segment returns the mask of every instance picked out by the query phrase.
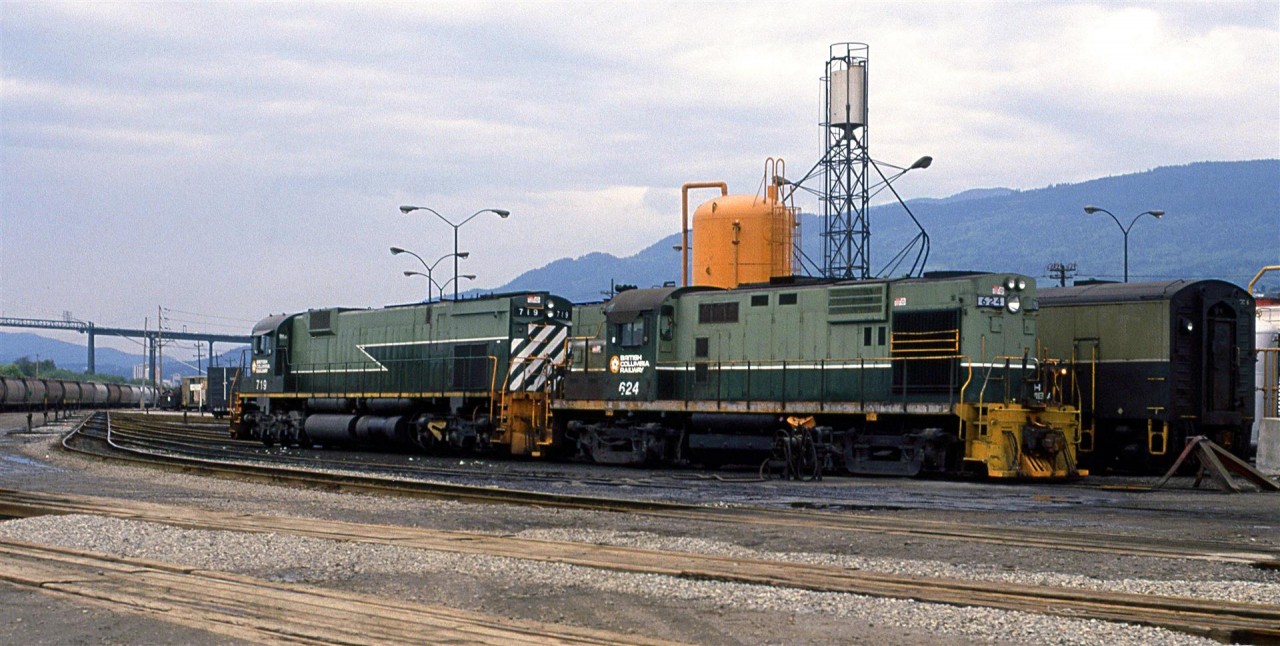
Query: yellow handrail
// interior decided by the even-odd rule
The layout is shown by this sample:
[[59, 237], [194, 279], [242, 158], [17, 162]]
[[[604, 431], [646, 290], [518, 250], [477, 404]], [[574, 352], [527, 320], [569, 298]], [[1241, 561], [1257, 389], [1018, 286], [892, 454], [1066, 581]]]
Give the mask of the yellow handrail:
[[[498, 362], [498, 358], [494, 355], [488, 355], [488, 357], [492, 362], [491, 377], [490, 392], [493, 393], [496, 382], [496, 375]], [[492, 395], [489, 399], [489, 418], [491, 424], [494, 417], [493, 411], [494, 399]], [[499, 394], [500, 397], [505, 397], [505, 386], [504, 388], [504, 392]]]
[[1263, 275], [1269, 271], [1274, 271], [1272, 270], [1280, 271], [1280, 265], [1270, 265], [1268, 266], [1264, 266], [1253, 278], [1249, 283], [1247, 288], [1251, 296], [1252, 295], [1255, 284], [1260, 280]]

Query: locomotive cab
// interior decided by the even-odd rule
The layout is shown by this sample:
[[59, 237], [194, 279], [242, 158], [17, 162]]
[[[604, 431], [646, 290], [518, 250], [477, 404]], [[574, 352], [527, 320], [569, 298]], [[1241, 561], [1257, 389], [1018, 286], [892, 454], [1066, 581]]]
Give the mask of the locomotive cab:
[[288, 342], [288, 328], [291, 315], [272, 315], [258, 322], [251, 331], [251, 362], [249, 368], [236, 385], [238, 393], [256, 393], [262, 396], [240, 399], [231, 412], [230, 429], [232, 436], [238, 439], [247, 439], [251, 436], [248, 428], [256, 424], [260, 415], [270, 413], [270, 399], [265, 395], [284, 391], [284, 380], [287, 372]]
[[[608, 357], [608, 379], [605, 383], [604, 399], [639, 400], [655, 400], [657, 385], [658, 344], [661, 336], [658, 332], [658, 313], [662, 303], [675, 289], [659, 289], [640, 289], [624, 292], [610, 302], [604, 310], [606, 321], [606, 353]], [[666, 326], [669, 336], [673, 323], [668, 313]]]

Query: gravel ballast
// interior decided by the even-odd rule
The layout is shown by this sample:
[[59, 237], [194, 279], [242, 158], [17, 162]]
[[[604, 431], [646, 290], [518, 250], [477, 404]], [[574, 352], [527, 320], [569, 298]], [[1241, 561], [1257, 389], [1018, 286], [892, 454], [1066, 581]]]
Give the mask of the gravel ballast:
[[[23, 541], [76, 548], [116, 555], [247, 574], [271, 580], [332, 586], [385, 577], [414, 577], [440, 585], [442, 578], [453, 577], [549, 591], [576, 586], [641, 599], [646, 603], [686, 602], [706, 606], [707, 612], [720, 608], [788, 615], [826, 615], [940, 635], [1042, 644], [1151, 643], [1178, 644], [1214, 643], [1161, 629], [1055, 617], [982, 608], [964, 608], [918, 602], [720, 582], [695, 581], [665, 576], [608, 572], [569, 565], [540, 563], [506, 558], [463, 555], [381, 545], [367, 545], [287, 535], [177, 529], [158, 524], [82, 515], [67, 515], [14, 520], [0, 523], [0, 536]], [[662, 547], [704, 553], [736, 552], [757, 559], [761, 554], [703, 542], [673, 546], [667, 540]], [[599, 540], [605, 536], [561, 530], [555, 540]], [[770, 555], [797, 562], [823, 562], [829, 560], [808, 555]], [[893, 569], [903, 573], [933, 576], [919, 563]], [[660, 548], [654, 541], [638, 541], [618, 541], [638, 547]]]
[[[281, 581], [331, 587], [515, 617], [576, 625], [696, 643], [894, 643], [913, 644], [964, 643], [1087, 644], [1214, 643], [1156, 628], [1023, 613], [649, 575], [623, 574], [582, 567], [269, 534], [191, 530], [94, 516], [26, 518], [0, 522], [0, 536], [231, 572]], [[513, 507], [339, 493], [231, 481], [128, 466], [66, 454], [56, 445], [56, 428], [34, 433], [5, 434], [0, 424], [0, 488], [106, 496], [216, 510], [479, 532], [530, 539], [583, 542], [847, 567], [874, 572], [1280, 604], [1280, 573], [1227, 563], [1132, 557], [875, 534], [694, 522], [603, 512]], [[1020, 487], [961, 483], [848, 479], [812, 491], [921, 501], [921, 506], [859, 511], [889, 517], [1080, 529], [1163, 537], [1212, 537], [1246, 545], [1276, 546], [1275, 518], [1280, 518], [1280, 495], [1227, 496], [1207, 491], [1166, 491], [1147, 496], [1065, 489], [1040, 505]], [[0, 607], [0, 639], [29, 634], [33, 602]], [[64, 633], [65, 641], [148, 641], [142, 623], [132, 635], [128, 623], [115, 622], [98, 633]], [[958, 511], [946, 511], [948, 499], [986, 497]], [[1001, 498], [1019, 499], [1013, 510], [998, 510]], [[26, 622], [28, 633], [6, 631]], [[759, 494], [782, 490], [760, 486]], [[64, 630], [50, 621], [48, 630]]]

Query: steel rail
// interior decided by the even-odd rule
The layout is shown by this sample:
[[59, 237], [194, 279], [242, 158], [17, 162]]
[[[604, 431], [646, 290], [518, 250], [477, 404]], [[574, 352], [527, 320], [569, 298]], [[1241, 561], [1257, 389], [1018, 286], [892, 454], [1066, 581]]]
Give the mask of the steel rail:
[[630, 573], [663, 575], [698, 580], [714, 580], [776, 587], [904, 599], [960, 606], [976, 606], [1043, 614], [1151, 625], [1230, 642], [1265, 643], [1280, 639], [1280, 605], [1106, 591], [1102, 590], [886, 574], [833, 566], [573, 542], [316, 519], [222, 512], [105, 498], [0, 491], [0, 510], [13, 516], [46, 513], [95, 514], [197, 529], [297, 535], [330, 540], [389, 545], [444, 552], [565, 564]]
[[202, 457], [218, 462], [227, 462], [232, 458], [256, 461], [270, 460], [279, 465], [307, 466], [311, 468], [344, 469], [370, 474], [420, 479], [425, 476], [488, 478], [499, 478], [511, 481], [562, 482], [568, 477], [579, 483], [629, 486], [635, 488], [682, 490], [685, 485], [624, 478], [605, 478], [553, 472], [526, 472], [494, 473], [465, 469], [424, 465], [408, 465], [404, 463], [365, 459], [345, 459], [342, 452], [324, 456], [301, 454], [263, 453], [263, 445], [259, 442], [229, 438], [225, 431], [180, 426], [172, 422], [144, 420], [141, 416], [129, 415], [109, 425], [110, 444], [115, 448], [141, 454], [179, 455], [183, 457]]
[[[465, 485], [345, 473], [308, 471], [282, 466], [221, 461], [205, 457], [149, 453], [132, 449], [121, 449], [125, 454], [101, 456], [219, 477], [367, 493], [421, 496], [463, 502], [513, 504], [586, 510], [635, 513], [687, 522], [712, 522], [907, 536], [917, 538], [1003, 545], [1011, 547], [1112, 554], [1137, 557], [1234, 563], [1269, 569], [1280, 569], [1280, 548], [1243, 546], [1223, 541], [1176, 539], [1022, 527], [1004, 527], [951, 521], [883, 518], [875, 515], [746, 507], [714, 507], [667, 502], [528, 491], [490, 486]], [[63, 438], [64, 447], [82, 430], [83, 423]]]
[[661, 644], [661, 640], [600, 630], [517, 619], [312, 586], [275, 582], [229, 573], [199, 570], [177, 565], [107, 555], [87, 551], [0, 539], [0, 581], [35, 589], [41, 593], [104, 607], [113, 611], [142, 615], [240, 640], [264, 643], [350, 644], [421, 644], [426, 637], [437, 642], [495, 644]]

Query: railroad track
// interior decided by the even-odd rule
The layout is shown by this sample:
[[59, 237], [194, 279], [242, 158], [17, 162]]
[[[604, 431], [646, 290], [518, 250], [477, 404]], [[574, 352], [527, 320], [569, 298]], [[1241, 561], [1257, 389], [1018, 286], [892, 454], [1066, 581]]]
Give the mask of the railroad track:
[[[371, 476], [309, 470], [329, 463], [308, 461], [304, 471], [300, 465], [284, 466], [261, 464], [268, 457], [256, 453], [251, 464], [220, 459], [179, 427], [138, 424], [137, 416], [112, 416], [112, 452], [95, 451], [118, 460], [123, 457], [148, 464], [218, 476], [380, 494], [416, 495], [467, 502], [496, 503], [635, 513], [685, 522], [712, 522], [786, 527], [852, 533], [876, 533], [931, 540], [951, 540], [1024, 548], [1067, 550], [1125, 556], [1237, 563], [1268, 569], [1280, 569], [1280, 548], [1245, 547], [1227, 541], [1158, 538], [1049, 528], [995, 526], [951, 521], [889, 518], [867, 514], [744, 507], [715, 507], [613, 498], [609, 499], [484, 486], [473, 486], [413, 480], [414, 470]], [[106, 415], [88, 419], [78, 432], [70, 434], [63, 445], [101, 442], [107, 437]], [[193, 443], [198, 447], [193, 454], [182, 453], [182, 447]], [[216, 440], [227, 445], [237, 442], [224, 436]], [[163, 442], [147, 442], [151, 435], [158, 435]], [[357, 465], [339, 463], [339, 468], [356, 469]], [[127, 439], [123, 445], [116, 437], [122, 433]]]
[[[111, 444], [116, 448], [141, 453], [164, 453], [186, 457], [195, 457], [222, 462], [233, 460], [252, 461], [311, 468], [344, 469], [390, 477], [493, 478], [509, 482], [562, 483], [569, 479], [580, 484], [616, 486], [621, 483], [635, 488], [679, 490], [684, 484], [612, 475], [608, 477], [586, 476], [580, 473], [569, 474], [548, 469], [491, 473], [474, 467], [454, 468], [423, 464], [406, 465], [403, 460], [390, 461], [379, 459], [368, 453], [359, 453], [361, 459], [348, 459], [349, 452], [329, 452], [322, 454], [308, 451], [268, 448], [258, 441], [233, 439], [229, 436], [226, 423], [185, 423], [149, 415], [112, 413], [110, 419]], [[106, 441], [108, 427], [92, 420], [81, 432]]]
[[1156, 626], [1235, 643], [1280, 643], [1280, 605], [1248, 603], [993, 582], [907, 576], [867, 572], [838, 567], [593, 544], [508, 537], [474, 533], [249, 514], [238, 514], [94, 497], [26, 493], [0, 490], [0, 514], [15, 516], [47, 514], [94, 514], [196, 529], [301, 535], [306, 537], [571, 565], [616, 571], [904, 599], [961, 606], [973, 606]]
[[162, 620], [242, 640], [273, 643], [334, 644], [421, 644], [426, 638], [434, 642], [496, 644], [658, 644], [663, 642], [638, 636], [491, 616], [479, 613], [315, 587], [273, 582], [228, 573], [197, 570], [168, 564], [0, 539], [0, 581], [78, 602], [86, 602], [120, 612], [154, 616]]

